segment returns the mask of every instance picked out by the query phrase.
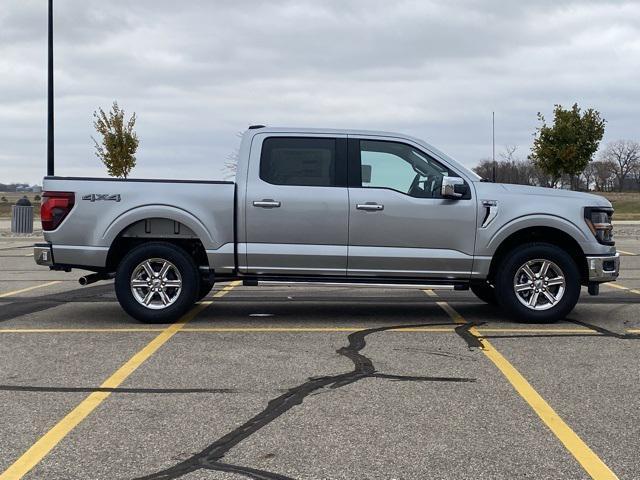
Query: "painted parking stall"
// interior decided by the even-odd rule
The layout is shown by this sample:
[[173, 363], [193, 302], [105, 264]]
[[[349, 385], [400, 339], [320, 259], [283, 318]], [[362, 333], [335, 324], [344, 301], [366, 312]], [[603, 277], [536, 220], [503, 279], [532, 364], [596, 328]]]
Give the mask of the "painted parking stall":
[[[537, 477], [602, 478], [635, 478], [640, 472], [632, 441], [638, 394], [631, 370], [640, 330], [636, 258], [629, 256], [625, 277], [598, 297], [584, 297], [567, 321], [550, 325], [517, 325], [466, 292], [363, 288], [245, 287], [220, 284], [187, 320], [171, 326], [138, 325], [120, 311], [109, 282], [80, 289], [62, 274], [48, 282], [39, 280], [11, 289], [11, 278], [4, 277], [0, 328], [0, 347], [6, 362], [0, 386], [4, 407], [1, 478], [224, 478], [232, 473], [250, 478], [469, 478], [481, 472], [491, 478]], [[31, 268], [26, 257], [15, 269]]]

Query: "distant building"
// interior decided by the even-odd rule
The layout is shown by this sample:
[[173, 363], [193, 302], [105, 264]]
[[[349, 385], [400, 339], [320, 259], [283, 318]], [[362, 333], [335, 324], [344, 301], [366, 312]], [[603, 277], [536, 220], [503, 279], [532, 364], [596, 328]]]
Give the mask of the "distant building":
[[30, 186], [27, 184], [17, 184], [16, 187], [15, 192], [25, 193], [31, 192], [35, 193], [39, 193], [38, 194], [42, 192], [42, 187], [38, 185]]

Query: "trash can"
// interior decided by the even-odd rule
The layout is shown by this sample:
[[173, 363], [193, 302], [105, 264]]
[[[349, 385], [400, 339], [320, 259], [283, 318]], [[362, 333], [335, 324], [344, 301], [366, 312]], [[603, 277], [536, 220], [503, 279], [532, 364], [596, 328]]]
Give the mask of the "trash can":
[[12, 211], [11, 232], [18, 234], [33, 234], [33, 206], [26, 196], [24, 197], [18, 200], [15, 205], [12, 206]]

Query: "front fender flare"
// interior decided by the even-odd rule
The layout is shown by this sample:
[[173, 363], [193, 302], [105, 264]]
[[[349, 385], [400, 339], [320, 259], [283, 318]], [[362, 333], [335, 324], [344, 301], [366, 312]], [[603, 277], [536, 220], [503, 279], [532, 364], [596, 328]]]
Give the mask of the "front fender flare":
[[582, 248], [586, 247], [590, 240], [586, 233], [575, 224], [567, 219], [557, 216], [549, 214], [535, 214], [519, 217], [514, 219], [500, 227], [492, 236], [487, 244], [486, 249], [491, 254], [495, 253], [498, 248], [508, 237], [517, 232], [526, 228], [539, 227], [554, 228], [565, 233], [574, 239]]

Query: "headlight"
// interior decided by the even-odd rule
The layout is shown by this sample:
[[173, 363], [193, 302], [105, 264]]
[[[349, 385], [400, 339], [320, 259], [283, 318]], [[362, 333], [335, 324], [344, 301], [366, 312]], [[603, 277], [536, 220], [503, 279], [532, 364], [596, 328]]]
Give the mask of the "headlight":
[[599, 243], [606, 245], [614, 245], [615, 243], [613, 239], [613, 227], [611, 221], [614, 210], [612, 208], [600, 207], [586, 207], [584, 212], [585, 220], [587, 224]]

